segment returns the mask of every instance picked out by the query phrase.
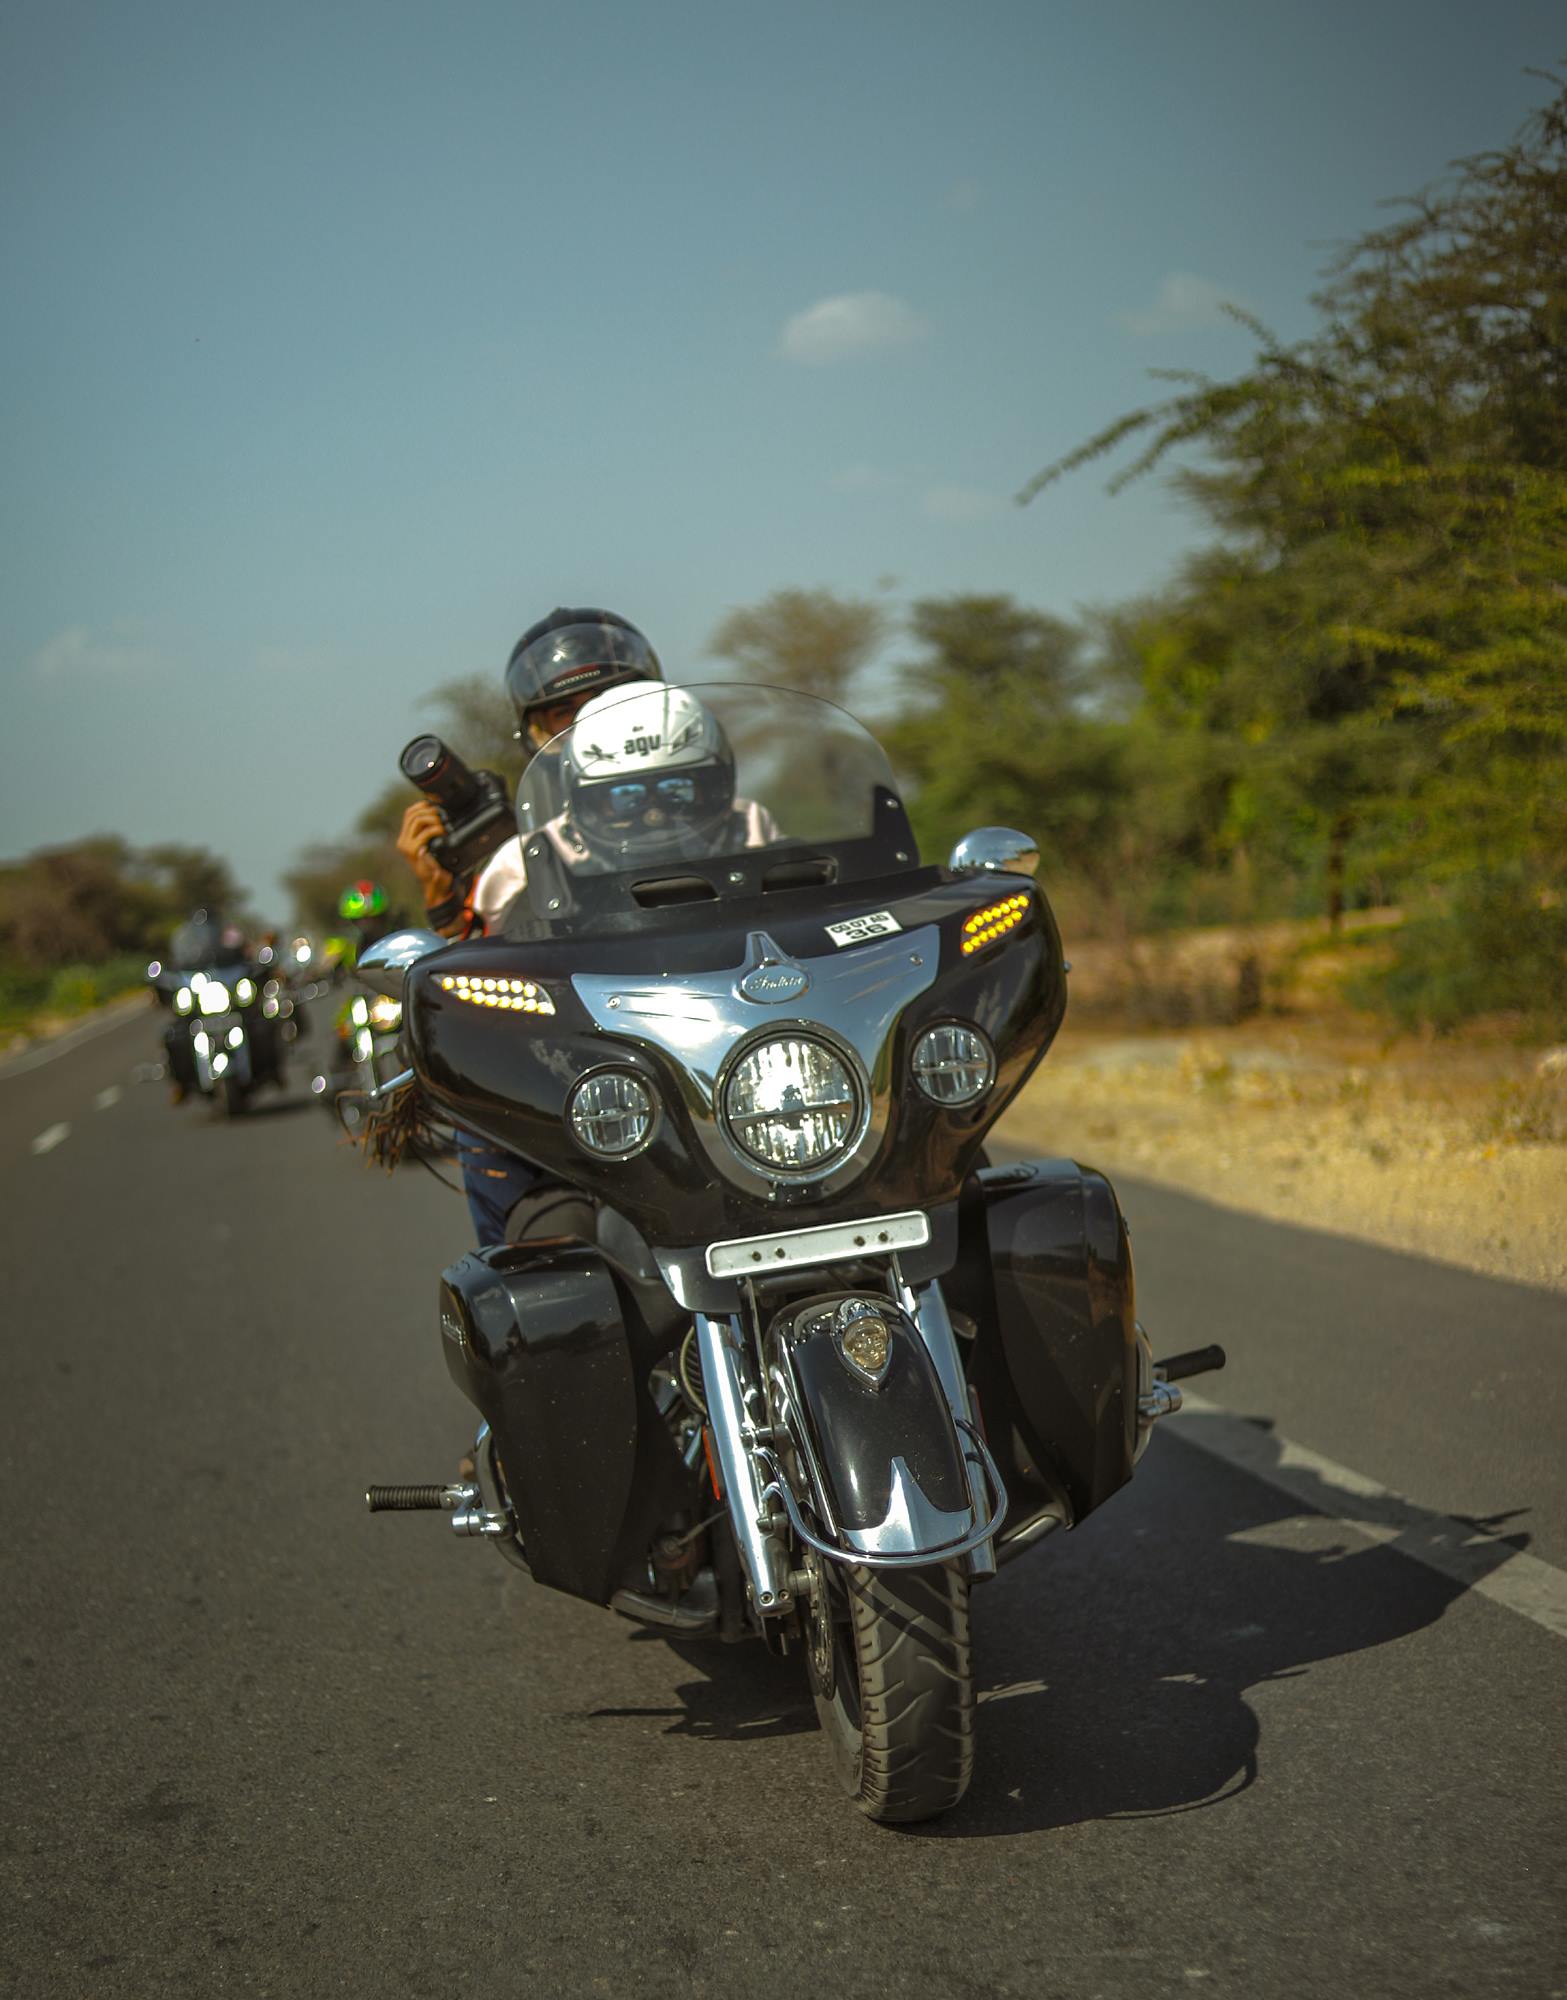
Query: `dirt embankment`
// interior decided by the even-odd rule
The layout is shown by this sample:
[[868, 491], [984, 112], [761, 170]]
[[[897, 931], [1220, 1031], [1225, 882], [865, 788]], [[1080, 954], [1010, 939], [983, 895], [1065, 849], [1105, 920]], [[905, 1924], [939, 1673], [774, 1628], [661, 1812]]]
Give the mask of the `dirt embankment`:
[[[1098, 983], [1090, 966], [1088, 1006], [1075, 1008], [1052, 1053], [1002, 1124], [1001, 1134], [1018, 1145], [1085, 1159], [1109, 1171], [1156, 1180], [1250, 1212], [1354, 1236], [1510, 1279], [1567, 1290], [1567, 1048], [1525, 1047], [1497, 1032], [1452, 1039], [1397, 1037], [1323, 998], [1325, 966], [1314, 957], [1306, 979], [1289, 986], [1263, 961], [1272, 1010], [1237, 1024], [1130, 1031], [1094, 1017]], [[1244, 964], [1243, 950], [1220, 950], [1208, 933], [1198, 957], [1227, 991], [1225, 967]]]

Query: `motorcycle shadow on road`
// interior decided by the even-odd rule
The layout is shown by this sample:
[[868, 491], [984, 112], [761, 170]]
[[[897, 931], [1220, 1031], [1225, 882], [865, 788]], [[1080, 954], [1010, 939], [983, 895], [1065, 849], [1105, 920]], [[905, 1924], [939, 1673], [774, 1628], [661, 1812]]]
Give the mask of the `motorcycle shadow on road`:
[[[1345, 1495], [1321, 1486], [1320, 1513], [1176, 1436], [1159, 1439], [1133, 1486], [1082, 1527], [1007, 1569], [975, 1598], [976, 1655], [979, 1667], [979, 1750], [973, 1788], [957, 1813], [908, 1830], [931, 1838], [981, 1838], [1063, 1827], [1094, 1820], [1155, 1817], [1221, 1807], [1254, 1784], [1266, 1752], [1249, 1689], [1306, 1675], [1317, 1664], [1380, 1647], [1434, 1624], [1468, 1587], [1408, 1558], [1425, 1542], [1452, 1548], [1452, 1522], [1395, 1499], [1356, 1499], [1355, 1516], [1394, 1536], [1384, 1545], [1336, 1527]], [[1479, 1568], [1498, 1567], [1527, 1546], [1527, 1534], [1497, 1532], [1511, 1515], [1473, 1524], [1483, 1550]]]
[[587, 1713], [590, 1720], [624, 1717], [669, 1718], [664, 1734], [714, 1742], [744, 1742], [816, 1731], [818, 1723], [800, 1654], [779, 1660], [755, 1642], [731, 1646], [710, 1639], [698, 1640], [647, 1630], [633, 1630], [631, 1643], [663, 1645], [698, 1676], [675, 1687], [679, 1706], [597, 1708]]

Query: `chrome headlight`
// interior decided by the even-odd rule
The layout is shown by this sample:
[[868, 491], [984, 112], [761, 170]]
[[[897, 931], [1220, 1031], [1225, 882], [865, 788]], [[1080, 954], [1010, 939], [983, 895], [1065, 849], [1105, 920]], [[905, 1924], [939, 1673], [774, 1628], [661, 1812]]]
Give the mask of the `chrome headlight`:
[[828, 1044], [803, 1035], [774, 1036], [752, 1046], [732, 1069], [722, 1090], [721, 1117], [728, 1138], [750, 1162], [785, 1174], [821, 1173], [848, 1150], [857, 1135], [864, 1101], [862, 1090], [848, 1063]]
[[622, 1071], [605, 1071], [586, 1077], [576, 1086], [567, 1102], [567, 1121], [574, 1136], [585, 1149], [603, 1158], [625, 1159], [639, 1150], [652, 1135], [657, 1103], [652, 1090], [637, 1077]]
[[235, 998], [241, 1007], [249, 1005], [255, 999], [257, 991], [255, 983], [249, 977], [243, 977], [237, 983], [235, 989]]
[[989, 1090], [995, 1078], [995, 1057], [987, 1040], [977, 1030], [952, 1024], [944, 1024], [927, 1030], [915, 1043], [910, 1062], [915, 1080], [922, 1093], [940, 1105], [961, 1106], [975, 1102]]
[[229, 989], [220, 981], [209, 978], [199, 987], [199, 1000], [202, 1013], [206, 1015], [214, 1015], [228, 1012], [230, 1005]]

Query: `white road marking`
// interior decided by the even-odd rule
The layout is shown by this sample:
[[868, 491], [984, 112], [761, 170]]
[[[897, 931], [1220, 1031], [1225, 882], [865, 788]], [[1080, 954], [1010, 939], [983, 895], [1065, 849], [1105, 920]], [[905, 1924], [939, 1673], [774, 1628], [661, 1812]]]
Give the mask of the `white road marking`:
[[1558, 1636], [1567, 1637], [1567, 1573], [1511, 1545], [1504, 1537], [1431, 1511], [1319, 1453], [1254, 1424], [1192, 1392], [1184, 1392], [1184, 1414], [1169, 1421], [1176, 1434], [1304, 1504], [1526, 1618]]
[[95, 1109], [104, 1110], [111, 1108], [120, 1100], [122, 1093], [120, 1086], [116, 1085], [110, 1085], [96, 1095], [93, 1101]]
[[57, 1123], [35, 1137], [31, 1143], [31, 1150], [34, 1155], [44, 1155], [51, 1151], [66, 1139], [70, 1130], [68, 1123]]

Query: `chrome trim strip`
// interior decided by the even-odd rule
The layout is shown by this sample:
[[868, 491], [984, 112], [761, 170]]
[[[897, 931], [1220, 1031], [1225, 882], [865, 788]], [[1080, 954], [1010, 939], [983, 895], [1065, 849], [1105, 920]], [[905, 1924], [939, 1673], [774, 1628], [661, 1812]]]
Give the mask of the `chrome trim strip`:
[[918, 1210], [842, 1223], [814, 1226], [713, 1243], [706, 1252], [706, 1272], [714, 1278], [750, 1276], [777, 1269], [792, 1269], [868, 1256], [888, 1255], [928, 1244], [931, 1236], [929, 1217]]

